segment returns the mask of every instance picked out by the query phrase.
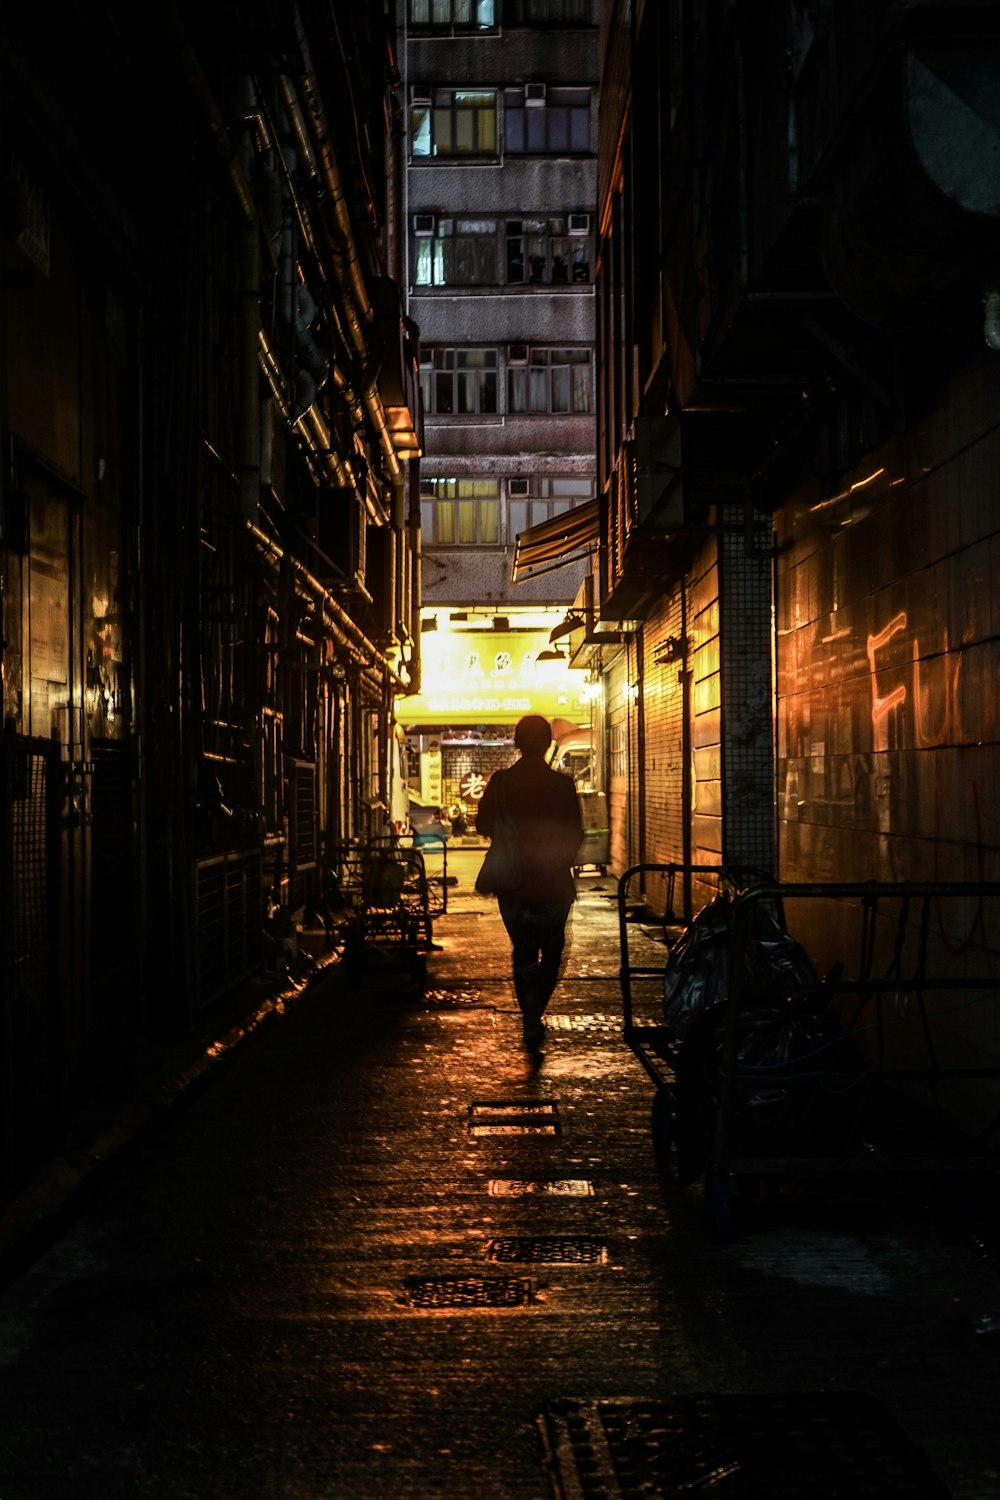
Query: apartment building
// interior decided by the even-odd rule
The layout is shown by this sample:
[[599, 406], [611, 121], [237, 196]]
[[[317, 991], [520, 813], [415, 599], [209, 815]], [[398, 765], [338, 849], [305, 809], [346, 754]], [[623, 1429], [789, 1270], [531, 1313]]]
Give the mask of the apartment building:
[[[596, 535], [594, 314], [598, 35], [594, 0], [408, 0], [400, 20], [399, 60], [409, 129], [404, 180], [405, 266], [409, 315], [420, 328], [420, 373], [424, 415], [421, 503], [425, 694], [400, 704], [400, 716], [412, 726], [492, 726], [497, 732], [526, 709], [575, 716], [578, 694], [553, 681], [553, 665], [536, 674], [536, 658], [578, 591]], [[439, 650], [460, 630], [460, 649], [448, 669], [448, 700], [427, 694]], [[503, 650], [494, 650], [466, 637], [496, 630], [504, 637]]]

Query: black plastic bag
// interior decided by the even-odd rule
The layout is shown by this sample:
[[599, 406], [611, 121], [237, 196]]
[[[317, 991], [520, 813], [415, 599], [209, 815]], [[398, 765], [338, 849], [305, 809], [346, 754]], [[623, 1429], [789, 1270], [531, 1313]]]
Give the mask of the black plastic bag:
[[[830, 1004], [831, 986], [821, 981], [804, 949], [761, 903], [750, 902], [741, 914], [743, 968], [725, 1132], [725, 1148], [732, 1157], [829, 1156], [848, 1150], [857, 1136], [868, 1069]], [[670, 950], [664, 984], [664, 1019], [671, 1041], [678, 1046], [676, 1073], [678, 1168], [682, 1182], [695, 1181], [707, 1163], [717, 1127], [730, 985], [732, 901], [723, 892], [701, 911]]]
[[[664, 980], [664, 1021], [672, 1043], [681, 1043], [696, 1018], [729, 995], [730, 929], [731, 901], [724, 893], [715, 897], [693, 920], [669, 951]], [[745, 1006], [778, 994], [789, 994], [818, 987], [820, 981], [804, 950], [762, 905], [753, 902], [745, 912], [748, 927], [743, 984]]]

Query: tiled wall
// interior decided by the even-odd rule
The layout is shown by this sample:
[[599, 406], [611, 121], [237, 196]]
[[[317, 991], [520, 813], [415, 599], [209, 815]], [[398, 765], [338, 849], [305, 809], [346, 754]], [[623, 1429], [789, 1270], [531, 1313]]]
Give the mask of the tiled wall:
[[[940, 881], [1000, 879], [1000, 479], [1000, 360], [984, 353], [956, 376], [920, 424], [872, 455], [832, 498], [803, 492], [777, 514], [777, 704], [780, 871], [783, 881]], [[927, 914], [928, 973], [1000, 974], [1000, 903], [935, 901]], [[943, 1059], [1000, 1063], [1000, 1002], [989, 989], [931, 997], [932, 1030]], [[860, 911], [850, 903], [826, 901], [803, 916], [803, 933], [820, 968], [851, 954], [860, 928]], [[965, 1122], [980, 1124], [1000, 1108], [1000, 1089], [992, 1082], [964, 1083], [943, 1086], [945, 1107]], [[921, 1067], [926, 1056], [913, 996], [898, 1000], [888, 1035], [891, 1056]], [[894, 913], [882, 919], [875, 971], [888, 968], [899, 928]], [[908, 942], [920, 944], [921, 903], [908, 914]]]

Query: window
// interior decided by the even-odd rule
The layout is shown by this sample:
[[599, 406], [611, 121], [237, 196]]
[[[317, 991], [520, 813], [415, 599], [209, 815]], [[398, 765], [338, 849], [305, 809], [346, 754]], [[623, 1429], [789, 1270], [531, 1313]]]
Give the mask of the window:
[[508, 365], [508, 409], [509, 413], [578, 414], [591, 412], [591, 352], [585, 348], [530, 348], [528, 363]]
[[496, 25], [496, 0], [409, 0], [409, 19], [412, 26], [419, 27], [442, 27], [460, 29], [490, 29]]
[[413, 242], [414, 271], [413, 281], [418, 286], [498, 285], [497, 223], [495, 219], [442, 219], [437, 221], [432, 233], [416, 235]]
[[590, 115], [591, 93], [590, 88], [544, 87], [540, 85], [504, 89], [505, 150], [509, 154], [563, 154], [588, 152], [590, 148]]
[[470, 415], [480, 413], [495, 413], [497, 409], [498, 379], [497, 374], [498, 361], [496, 348], [453, 348], [429, 346], [421, 351], [420, 384], [425, 413], [440, 415]]
[[499, 507], [498, 480], [474, 478], [431, 479], [422, 478], [421, 483], [421, 523], [424, 540], [428, 545], [499, 545]]
[[504, 17], [507, 25], [541, 25], [550, 24], [571, 25], [593, 25], [593, 0], [505, 0]]
[[415, 87], [411, 93], [411, 150], [414, 158], [465, 156], [495, 156], [497, 147], [497, 96], [495, 90], [426, 89]]
[[[508, 283], [523, 283], [557, 285], [572, 282], [589, 282], [592, 262], [592, 241], [590, 235], [567, 234], [566, 218], [538, 219], [509, 220], [506, 225], [506, 279]], [[581, 220], [587, 216], [572, 215], [573, 220]]]
[[[508, 536], [512, 539], [533, 526], [572, 509], [577, 505], [594, 498], [594, 487], [592, 481], [583, 477], [548, 478], [532, 477], [521, 481], [507, 481], [508, 503]], [[522, 487], [528, 493], [520, 494]]]

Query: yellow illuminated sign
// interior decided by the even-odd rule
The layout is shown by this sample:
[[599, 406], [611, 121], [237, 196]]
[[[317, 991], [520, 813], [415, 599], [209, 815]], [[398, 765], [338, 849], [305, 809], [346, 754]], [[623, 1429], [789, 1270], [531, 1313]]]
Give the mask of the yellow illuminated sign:
[[537, 661], [538, 654], [549, 648], [548, 632], [458, 632], [441, 631], [425, 633], [421, 640], [422, 693], [396, 700], [396, 718], [404, 724], [509, 724], [528, 713], [572, 719], [585, 709], [583, 674], [571, 671], [565, 661]]

